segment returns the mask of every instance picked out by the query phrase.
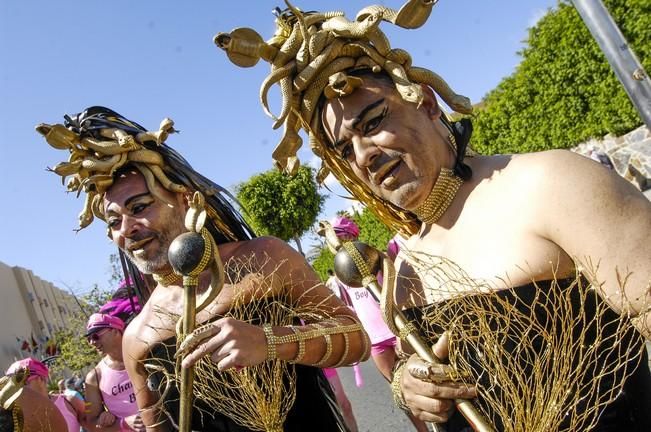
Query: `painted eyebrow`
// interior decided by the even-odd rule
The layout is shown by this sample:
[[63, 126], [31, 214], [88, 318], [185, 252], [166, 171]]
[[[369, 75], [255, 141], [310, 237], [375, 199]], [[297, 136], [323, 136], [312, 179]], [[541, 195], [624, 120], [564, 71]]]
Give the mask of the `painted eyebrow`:
[[357, 126], [364, 118], [368, 113], [370, 111], [378, 106], [383, 103], [386, 99], [382, 98], [370, 104], [363, 109], [361, 111], [352, 122], [352, 127], [356, 129]]
[[[129, 205], [131, 202], [140, 198], [151, 195], [150, 192], [143, 192], [145, 193], [138, 194], [130, 197], [125, 201], [124, 205], [125, 207]], [[108, 210], [107, 213], [116, 213], [116, 212], [112, 210]]]
[[[385, 100], [385, 98], [382, 98], [370, 104], [363, 109], [361, 111], [355, 118], [352, 122], [352, 128], [356, 128], [357, 126], [364, 118], [368, 113], [370, 111], [382, 104]], [[332, 142], [332, 148], [337, 149], [347, 141], [346, 139], [340, 139]]]

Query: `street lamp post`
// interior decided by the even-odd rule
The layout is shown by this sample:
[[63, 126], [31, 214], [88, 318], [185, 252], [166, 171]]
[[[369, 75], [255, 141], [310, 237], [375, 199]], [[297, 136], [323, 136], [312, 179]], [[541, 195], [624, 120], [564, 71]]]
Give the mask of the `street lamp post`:
[[597, 42], [637, 110], [648, 129], [651, 130], [651, 80], [624, 37], [601, 0], [571, 0], [593, 36]]

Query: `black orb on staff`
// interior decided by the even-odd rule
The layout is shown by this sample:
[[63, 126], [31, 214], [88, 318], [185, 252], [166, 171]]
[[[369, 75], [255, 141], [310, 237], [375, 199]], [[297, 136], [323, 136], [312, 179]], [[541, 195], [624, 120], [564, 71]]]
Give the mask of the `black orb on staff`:
[[[224, 279], [223, 268], [215, 242], [208, 230], [203, 226], [206, 217], [204, 196], [196, 191], [186, 215], [185, 224], [189, 231], [176, 237], [170, 245], [168, 252], [168, 259], [175, 273], [183, 276], [184, 299], [183, 314], [177, 325], [176, 331], [178, 342], [182, 341], [196, 329], [196, 314], [216, 298], [223, 286]], [[180, 406], [178, 423], [180, 432], [187, 432], [191, 431], [193, 396], [194, 366], [180, 369]], [[199, 275], [209, 269], [211, 273], [211, 282], [209, 288], [202, 297], [198, 307], [196, 295], [199, 282]], [[182, 358], [177, 358], [177, 364], [181, 362]]]

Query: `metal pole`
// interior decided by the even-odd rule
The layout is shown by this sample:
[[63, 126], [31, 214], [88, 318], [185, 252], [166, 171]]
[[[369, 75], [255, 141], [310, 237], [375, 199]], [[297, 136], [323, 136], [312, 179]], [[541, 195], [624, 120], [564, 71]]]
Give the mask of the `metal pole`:
[[584, 22], [597, 42], [637, 110], [649, 130], [651, 130], [651, 82], [643, 67], [637, 58], [601, 0], [572, 0], [575, 7], [581, 16]]

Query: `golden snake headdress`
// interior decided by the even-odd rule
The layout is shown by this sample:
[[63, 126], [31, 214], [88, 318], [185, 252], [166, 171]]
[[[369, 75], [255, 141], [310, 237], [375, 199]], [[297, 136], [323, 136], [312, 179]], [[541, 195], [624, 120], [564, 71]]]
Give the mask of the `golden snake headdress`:
[[[238, 28], [229, 33], [221, 33], [214, 37], [215, 43], [226, 52], [229, 59], [240, 67], [252, 67], [262, 58], [271, 64], [271, 74], [263, 81], [260, 91], [260, 99], [266, 113], [275, 120], [274, 128], [284, 125], [283, 137], [272, 155], [276, 165], [287, 173], [295, 173], [299, 165], [297, 153], [303, 142], [298, 133], [301, 128], [308, 133], [311, 149], [324, 161], [317, 177], [322, 181], [331, 171], [350, 193], [372, 209], [387, 225], [402, 232], [414, 233], [420, 225], [413, 215], [376, 196], [356, 179], [347, 163], [338, 157], [327, 141], [321, 129], [318, 105], [323, 96], [328, 99], [348, 95], [363, 83], [360, 78], [346, 73], [353, 70], [366, 69], [377, 73], [383, 72], [390, 77], [403, 100], [419, 105], [423, 99], [422, 83], [428, 85], [454, 110], [461, 113], [470, 113], [472, 109], [469, 99], [454, 92], [441, 77], [428, 69], [412, 66], [411, 57], [406, 50], [391, 47], [388, 39], [378, 26], [383, 21], [408, 29], [418, 28], [425, 23], [436, 0], [409, 0], [399, 10], [377, 5], [363, 8], [352, 22], [341, 12], [302, 12], [287, 2], [288, 9], [276, 13], [276, 33], [266, 43], [257, 32], [249, 28]], [[271, 114], [266, 95], [273, 84], [279, 84], [282, 97], [282, 108], [278, 115]]]
[[217, 243], [254, 238], [253, 232], [230, 202], [233, 198], [228, 191], [196, 172], [183, 157], [164, 143], [170, 134], [176, 132], [173, 121], [167, 118], [162, 121], [158, 131], [148, 131], [138, 124], [105, 107], [93, 106], [74, 116], [66, 115], [64, 124], [39, 124], [36, 129], [53, 148], [69, 151], [68, 161], [60, 163], [50, 170], [61, 176], [63, 181], [68, 177], [67, 188], [69, 192], [86, 193], [84, 208], [79, 216], [79, 229], [87, 227], [96, 216], [104, 221], [103, 196], [113, 183], [116, 173], [127, 167], [134, 167], [141, 172], [151, 193], [155, 195], [159, 185], [172, 192], [184, 192], [201, 191], [206, 198], [207, 226]]

